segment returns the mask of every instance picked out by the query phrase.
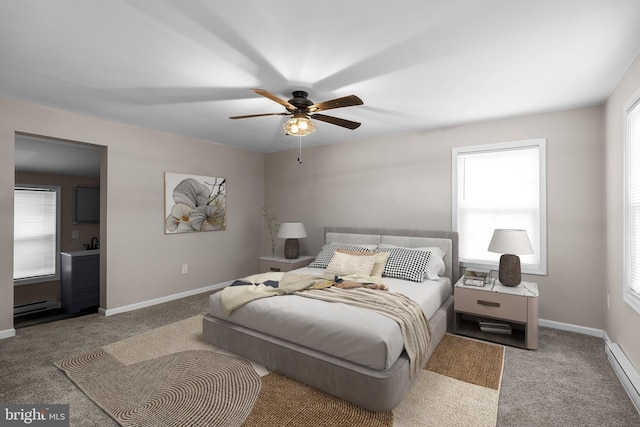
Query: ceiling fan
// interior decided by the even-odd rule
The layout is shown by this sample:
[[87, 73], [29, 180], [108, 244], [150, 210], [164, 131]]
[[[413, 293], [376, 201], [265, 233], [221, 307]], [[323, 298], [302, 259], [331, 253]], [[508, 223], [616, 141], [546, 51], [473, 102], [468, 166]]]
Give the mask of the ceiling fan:
[[231, 119], [238, 119], [276, 115], [288, 115], [293, 116], [283, 124], [286, 135], [305, 136], [315, 132], [316, 127], [309, 119], [314, 119], [353, 130], [359, 127], [361, 123], [323, 114], [317, 112], [338, 108], [359, 105], [363, 105], [363, 101], [355, 95], [351, 95], [318, 103], [315, 103], [307, 98], [308, 92], [300, 90], [292, 92], [293, 98], [287, 101], [265, 90], [259, 89], [251, 89], [256, 93], [269, 99], [285, 107], [287, 111], [280, 113], [268, 113], [228, 117]]

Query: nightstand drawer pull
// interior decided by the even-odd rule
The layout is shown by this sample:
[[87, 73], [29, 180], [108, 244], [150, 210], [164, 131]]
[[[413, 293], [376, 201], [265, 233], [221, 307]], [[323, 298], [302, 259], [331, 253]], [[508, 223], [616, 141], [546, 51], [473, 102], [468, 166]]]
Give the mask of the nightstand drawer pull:
[[276, 272], [280, 272], [281, 270], [280, 268], [274, 267], [270, 267], [270, 271]]
[[481, 300], [477, 300], [477, 304], [487, 306], [496, 307], [500, 307], [500, 303], [498, 302], [487, 301]]

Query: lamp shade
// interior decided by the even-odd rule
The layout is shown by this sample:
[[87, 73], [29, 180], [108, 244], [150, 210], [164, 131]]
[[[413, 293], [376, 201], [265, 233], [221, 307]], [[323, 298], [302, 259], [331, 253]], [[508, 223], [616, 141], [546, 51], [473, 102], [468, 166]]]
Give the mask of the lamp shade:
[[495, 229], [487, 251], [491, 252], [505, 254], [525, 255], [534, 254], [533, 249], [527, 234], [526, 230], [510, 229]]
[[524, 255], [533, 254], [533, 250], [527, 234], [525, 230], [509, 229], [495, 229], [489, 246], [488, 251], [502, 254], [500, 258], [499, 267], [499, 281], [506, 286], [518, 286], [521, 282], [521, 266], [519, 257], [516, 255]]
[[290, 239], [304, 238], [308, 236], [307, 235], [305, 228], [302, 222], [284, 222], [280, 224], [280, 225], [277, 237], [281, 238]]

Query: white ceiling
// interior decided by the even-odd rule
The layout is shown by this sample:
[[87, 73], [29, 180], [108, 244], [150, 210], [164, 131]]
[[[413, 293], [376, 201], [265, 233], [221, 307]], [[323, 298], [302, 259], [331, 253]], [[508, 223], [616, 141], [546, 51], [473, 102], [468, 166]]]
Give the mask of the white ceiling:
[[640, 50], [640, 0], [398, 0], [394, 1], [326, 0], [317, 3], [256, 0], [213, 1], [199, 0], [1, 0], [0, 5], [0, 96], [261, 152], [270, 152], [296, 147], [298, 140], [284, 135], [281, 127], [284, 117], [275, 116], [229, 121], [228, 116], [285, 111], [281, 106], [250, 91], [254, 88], [266, 89], [287, 100], [294, 89], [306, 90], [314, 103], [356, 93], [365, 105], [332, 110], [326, 114], [364, 123], [353, 131], [317, 121], [317, 133], [303, 138], [304, 145], [318, 145], [435, 128], [488, 119], [589, 106], [604, 102]]

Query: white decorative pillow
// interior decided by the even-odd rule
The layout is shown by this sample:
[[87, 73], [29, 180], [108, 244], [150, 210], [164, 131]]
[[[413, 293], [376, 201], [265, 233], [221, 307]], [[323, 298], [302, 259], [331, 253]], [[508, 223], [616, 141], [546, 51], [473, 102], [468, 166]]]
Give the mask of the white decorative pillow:
[[370, 276], [375, 277], [382, 277], [383, 272], [389, 257], [390, 253], [386, 252], [376, 252], [370, 251], [362, 252], [352, 251], [344, 249], [337, 249], [336, 252], [345, 253], [354, 256], [371, 256], [375, 258], [375, 262], [372, 270], [371, 271]]
[[420, 248], [415, 248], [415, 250], [420, 250], [427, 251], [431, 252], [432, 256], [428, 266], [427, 271], [426, 277], [430, 280], [436, 280], [445, 274], [445, 264], [443, 259], [446, 254], [441, 248], [437, 247], [424, 247]]
[[377, 247], [376, 252], [389, 252], [390, 255], [384, 270], [383, 275], [384, 276], [419, 282], [423, 281], [425, 276], [427, 267], [431, 257], [431, 252], [427, 251], [420, 251], [404, 248], [397, 248]]
[[377, 245], [361, 245], [342, 243], [330, 243], [324, 245], [322, 249], [318, 254], [315, 259], [308, 267], [322, 268], [326, 268], [334, 254], [335, 250], [340, 248], [360, 252], [365, 252], [375, 248]]
[[365, 275], [369, 276], [370, 275], [376, 261], [375, 256], [357, 256], [337, 251], [335, 251], [327, 267], [325, 272], [341, 276], [345, 276], [354, 274]]

